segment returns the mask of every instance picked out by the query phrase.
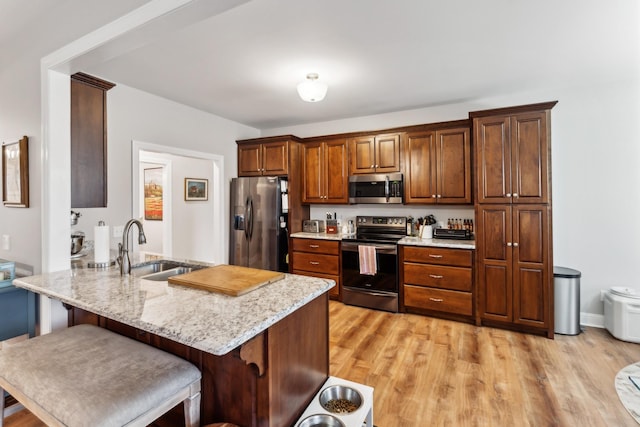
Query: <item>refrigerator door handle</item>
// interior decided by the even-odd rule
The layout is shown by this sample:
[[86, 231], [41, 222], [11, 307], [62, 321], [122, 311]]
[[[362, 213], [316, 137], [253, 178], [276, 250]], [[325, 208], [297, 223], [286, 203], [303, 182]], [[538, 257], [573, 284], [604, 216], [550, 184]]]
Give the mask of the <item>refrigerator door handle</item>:
[[248, 198], [248, 219], [247, 232], [246, 230], [248, 240], [252, 239], [254, 220], [253, 222], [254, 216], [254, 211], [253, 202], [252, 198]]
[[249, 240], [250, 235], [250, 231], [251, 221], [252, 220], [251, 216], [250, 205], [251, 200], [249, 197], [246, 199], [245, 206], [245, 225], [244, 230], [245, 240]]

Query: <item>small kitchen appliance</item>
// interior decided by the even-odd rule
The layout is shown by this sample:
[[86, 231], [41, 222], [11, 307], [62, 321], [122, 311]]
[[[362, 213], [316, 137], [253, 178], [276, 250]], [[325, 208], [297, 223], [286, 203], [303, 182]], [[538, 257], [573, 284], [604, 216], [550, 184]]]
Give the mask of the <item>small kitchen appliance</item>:
[[309, 219], [311, 220], [303, 220], [303, 232], [317, 233], [321, 233], [325, 232], [326, 227], [325, 225], [325, 221], [323, 220], [315, 220]]
[[472, 240], [474, 237], [470, 230], [462, 229], [437, 228], [436, 228], [433, 231], [433, 238], [445, 239], [468, 240]]

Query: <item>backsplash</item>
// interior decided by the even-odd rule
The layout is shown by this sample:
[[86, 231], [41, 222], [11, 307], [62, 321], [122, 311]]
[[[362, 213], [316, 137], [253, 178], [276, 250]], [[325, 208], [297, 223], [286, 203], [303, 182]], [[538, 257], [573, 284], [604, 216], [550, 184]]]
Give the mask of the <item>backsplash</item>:
[[357, 216], [397, 216], [418, 218], [430, 215], [435, 215], [436, 221], [444, 223], [445, 228], [449, 218], [462, 219], [474, 219], [474, 210], [473, 206], [437, 206], [421, 205], [422, 206], [392, 204], [393, 205], [367, 204], [360, 204], [356, 205], [311, 205], [310, 210], [310, 219], [326, 219], [326, 213], [335, 214], [337, 219], [343, 222], [353, 219]]

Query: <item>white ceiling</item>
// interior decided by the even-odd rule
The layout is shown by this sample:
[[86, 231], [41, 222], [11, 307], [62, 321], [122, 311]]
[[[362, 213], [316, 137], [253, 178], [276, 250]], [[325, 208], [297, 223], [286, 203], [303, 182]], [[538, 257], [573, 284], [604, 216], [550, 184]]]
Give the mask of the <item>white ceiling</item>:
[[[538, 0], [534, 1], [508, 0], [253, 0], [173, 33], [160, 40], [83, 71], [180, 102], [247, 125], [263, 129], [440, 105], [509, 93], [622, 79], [640, 71], [639, 6], [637, 0]], [[295, 87], [310, 72], [316, 72], [330, 85], [326, 99], [319, 103], [305, 103], [298, 98]], [[10, 0], [19, 14], [28, 12], [30, 1]]]

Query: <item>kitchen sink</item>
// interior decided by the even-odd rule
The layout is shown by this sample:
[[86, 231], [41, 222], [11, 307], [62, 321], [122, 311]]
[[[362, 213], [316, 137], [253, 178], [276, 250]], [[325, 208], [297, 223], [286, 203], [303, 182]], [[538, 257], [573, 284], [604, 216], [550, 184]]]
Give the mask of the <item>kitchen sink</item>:
[[170, 277], [181, 274], [183, 274], [205, 268], [205, 266], [191, 264], [187, 264], [164, 260], [154, 261], [154, 262], [135, 265], [131, 267], [131, 274], [142, 279], [156, 281], [165, 281]]

